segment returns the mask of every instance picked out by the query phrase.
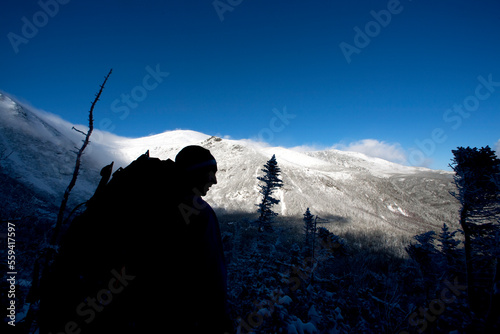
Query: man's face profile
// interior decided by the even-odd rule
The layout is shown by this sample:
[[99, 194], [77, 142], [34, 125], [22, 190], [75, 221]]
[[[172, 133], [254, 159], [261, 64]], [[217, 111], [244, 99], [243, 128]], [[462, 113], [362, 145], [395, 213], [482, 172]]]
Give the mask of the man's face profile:
[[217, 183], [216, 172], [217, 174], [217, 166], [211, 166], [210, 168], [206, 168], [193, 171], [188, 176], [193, 192], [197, 195], [201, 196], [205, 196], [211, 187]]
[[216, 173], [218, 170], [215, 158], [211, 155], [210, 151], [200, 146], [193, 145], [183, 148], [177, 155], [175, 161], [179, 168], [184, 182], [184, 188], [198, 196], [205, 196], [212, 185], [217, 184]]
[[211, 169], [203, 171], [202, 177], [201, 177], [199, 185], [198, 183], [198, 188], [201, 194], [201, 196], [205, 196], [209, 190], [211, 186], [217, 184], [217, 177], [216, 179], [217, 167], [215, 166], [211, 168]]

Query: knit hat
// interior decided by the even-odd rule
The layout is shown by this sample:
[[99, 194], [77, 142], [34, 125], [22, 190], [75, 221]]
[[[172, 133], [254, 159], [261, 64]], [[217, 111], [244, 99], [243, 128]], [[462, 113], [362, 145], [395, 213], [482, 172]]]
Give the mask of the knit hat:
[[216, 161], [210, 151], [200, 146], [192, 145], [184, 148], [178, 153], [175, 159], [175, 162], [179, 169], [186, 171], [192, 171], [208, 167], [217, 165]]

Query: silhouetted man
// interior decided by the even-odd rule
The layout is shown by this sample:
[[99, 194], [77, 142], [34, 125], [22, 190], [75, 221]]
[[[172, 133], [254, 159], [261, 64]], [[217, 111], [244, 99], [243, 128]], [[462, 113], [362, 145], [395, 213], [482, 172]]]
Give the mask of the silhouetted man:
[[228, 316], [226, 300], [227, 275], [218, 220], [210, 205], [201, 199], [216, 182], [217, 163], [209, 151], [199, 146], [187, 146], [179, 152], [175, 160], [163, 161], [145, 154], [121, 171], [115, 172], [111, 181], [88, 203], [87, 210], [73, 221], [63, 241], [51, 274], [44, 278], [40, 314], [41, 333], [147, 333], [151, 332], [180, 333], [233, 333], [232, 325]]
[[207, 194], [210, 187], [216, 184], [217, 162], [207, 149], [197, 146], [188, 146], [179, 152], [175, 160], [176, 169], [180, 178], [180, 201], [178, 205], [179, 213], [187, 228], [186, 234], [187, 238], [186, 244], [187, 254], [186, 268], [189, 297], [183, 301], [189, 314], [190, 310], [193, 316], [188, 324], [193, 333], [222, 333], [231, 331], [231, 323], [227, 314], [226, 298], [227, 280], [227, 275], [218, 220], [211, 206], [201, 198]]

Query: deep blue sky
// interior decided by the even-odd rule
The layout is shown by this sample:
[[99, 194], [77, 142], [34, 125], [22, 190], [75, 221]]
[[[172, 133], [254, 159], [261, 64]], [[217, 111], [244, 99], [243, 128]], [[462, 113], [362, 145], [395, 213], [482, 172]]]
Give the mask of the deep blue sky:
[[[122, 136], [137, 137], [179, 128], [190, 129], [214, 135], [267, 140], [271, 145], [329, 147], [356, 150], [408, 164], [445, 169], [452, 156], [450, 151], [458, 146], [490, 146], [495, 149], [500, 138], [500, 3], [496, 1], [419, 0], [343, 1], [186, 0], [180, 1], [8, 0], [3, 2], [0, 23], [0, 89], [74, 123], [85, 123], [90, 103], [105, 74], [113, 67], [113, 72], [96, 110], [96, 126]], [[348, 44], [357, 50], [346, 57], [341, 48]], [[158, 83], [148, 72], [160, 71]], [[283, 116], [285, 108], [289, 118], [277, 117], [276, 110]], [[219, 14], [213, 4], [219, 4]]]

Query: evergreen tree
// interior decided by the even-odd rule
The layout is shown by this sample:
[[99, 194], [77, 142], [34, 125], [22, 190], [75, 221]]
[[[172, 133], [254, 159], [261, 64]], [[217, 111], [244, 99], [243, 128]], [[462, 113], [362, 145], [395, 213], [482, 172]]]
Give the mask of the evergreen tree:
[[441, 252], [443, 256], [442, 266], [445, 271], [451, 274], [455, 274], [459, 272], [458, 264], [459, 252], [458, 248], [460, 241], [455, 238], [455, 234], [459, 231], [450, 232], [449, 227], [444, 223], [440, 234], [437, 240], [439, 241], [441, 248]]
[[433, 231], [430, 231], [414, 236], [415, 242], [406, 247], [406, 250], [410, 257], [417, 262], [421, 266], [423, 271], [433, 271], [433, 266], [435, 261], [438, 257], [438, 252], [434, 244], [435, 236], [436, 233]]
[[272, 231], [272, 227], [271, 224], [274, 218], [278, 214], [272, 211], [272, 206], [279, 203], [280, 201], [272, 196], [273, 192], [283, 186], [283, 182], [279, 177], [281, 170], [278, 166], [275, 155], [273, 155], [271, 159], [266, 163], [261, 171], [264, 172], [264, 176], [257, 178], [264, 183], [259, 185], [260, 190], [258, 191], [263, 195], [261, 203], [257, 204], [258, 208], [257, 211], [260, 215], [257, 221], [259, 226], [259, 231]]
[[453, 193], [452, 195], [459, 200], [462, 205], [462, 210], [467, 216], [471, 223], [479, 222], [484, 223], [488, 221], [497, 221], [496, 219], [500, 213], [500, 194], [499, 190], [500, 168], [500, 160], [496, 157], [495, 153], [488, 146], [480, 149], [467, 147], [467, 148], [460, 147], [456, 150], [453, 150], [454, 157], [451, 166], [455, 172], [454, 181], [459, 193]]
[[[458, 191], [452, 194], [461, 203], [460, 216], [460, 223], [464, 233], [464, 245], [466, 264], [468, 294], [472, 310], [478, 314], [483, 315], [488, 312], [489, 296], [484, 293], [486, 289], [480, 281], [485, 276], [484, 268], [490, 267], [490, 257], [493, 250], [493, 236], [498, 233], [500, 210], [500, 192], [499, 188], [500, 168], [500, 161], [492, 150], [487, 146], [480, 149], [467, 147], [467, 148], [460, 147], [453, 151], [454, 157], [451, 166], [455, 172], [454, 181]], [[479, 273], [478, 268], [482, 268]]]
[[436, 263], [439, 263], [439, 252], [436, 248], [435, 243], [435, 237], [436, 233], [433, 231], [429, 231], [413, 237], [416, 241], [405, 248], [410, 257], [419, 265], [426, 293], [430, 296], [434, 291], [436, 283], [440, 280], [437, 278], [438, 274], [436, 270]]
[[312, 252], [314, 242], [315, 234], [314, 217], [310, 212], [309, 208], [308, 207], [305, 213], [303, 218], [304, 222], [305, 242], [305, 252], [306, 256], [310, 256]]

